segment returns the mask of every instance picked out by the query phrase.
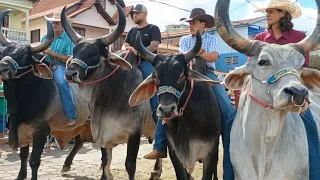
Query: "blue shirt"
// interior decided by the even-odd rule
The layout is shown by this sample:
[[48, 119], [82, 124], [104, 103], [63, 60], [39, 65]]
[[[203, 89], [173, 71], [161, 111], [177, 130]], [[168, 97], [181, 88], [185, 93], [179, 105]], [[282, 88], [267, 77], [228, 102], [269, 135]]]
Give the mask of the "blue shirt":
[[[67, 56], [72, 56], [73, 54], [73, 49], [75, 45], [74, 44], [64, 30], [63, 32], [59, 37], [55, 37], [53, 42], [52, 43], [50, 47], [50, 49], [56, 53]], [[56, 58], [54, 58], [55, 63], [58, 65], [65, 65], [65, 62], [62, 61]], [[49, 62], [51, 61], [51, 57], [50, 56], [46, 56], [46, 61]], [[41, 42], [45, 41], [47, 36], [46, 34], [41, 40]]]
[[[209, 53], [215, 51], [217, 52], [217, 40], [215, 36], [205, 32], [206, 33], [202, 34], [202, 48], [204, 48], [206, 52], [204, 53]], [[191, 49], [195, 44], [196, 40], [197, 39], [190, 34], [188, 35], [182, 36], [180, 39], [179, 46], [179, 50], [181, 53], [186, 52]], [[215, 62], [206, 62], [208, 66], [212, 68], [213, 69], [215, 69]]]

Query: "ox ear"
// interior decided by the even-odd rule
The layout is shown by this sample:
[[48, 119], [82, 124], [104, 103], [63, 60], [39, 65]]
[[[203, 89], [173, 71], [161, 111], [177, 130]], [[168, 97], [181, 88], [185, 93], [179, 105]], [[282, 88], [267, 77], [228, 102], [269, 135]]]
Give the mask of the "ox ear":
[[224, 83], [227, 88], [231, 90], [239, 90], [243, 88], [245, 86], [246, 78], [250, 73], [246, 65], [243, 65], [227, 74], [224, 80]]
[[320, 71], [315, 69], [307, 68], [303, 68], [302, 71], [301, 75], [301, 79], [304, 85], [312, 92], [316, 94], [320, 94]]
[[131, 95], [129, 99], [129, 106], [132, 107], [136, 106], [149, 99], [154, 96], [157, 90], [157, 88], [153, 78], [152, 75], [149, 75], [134, 91]]
[[114, 53], [110, 52], [109, 51], [108, 59], [110, 62], [118, 65], [122, 67], [123, 69], [128, 70], [132, 69], [132, 68], [131, 64], [124, 59], [118, 55]]
[[196, 81], [199, 81], [204, 82], [210, 86], [214, 85], [215, 84], [220, 84], [220, 82], [218, 81], [214, 81], [209, 78], [206, 76], [196, 71], [190, 70], [192, 69], [187, 68], [187, 73], [188, 79], [192, 79]]
[[33, 65], [32, 66], [33, 71], [34, 75], [35, 75], [40, 78], [47, 79], [51, 79], [53, 78], [53, 74], [50, 68], [45, 64], [36, 60], [35, 60]]

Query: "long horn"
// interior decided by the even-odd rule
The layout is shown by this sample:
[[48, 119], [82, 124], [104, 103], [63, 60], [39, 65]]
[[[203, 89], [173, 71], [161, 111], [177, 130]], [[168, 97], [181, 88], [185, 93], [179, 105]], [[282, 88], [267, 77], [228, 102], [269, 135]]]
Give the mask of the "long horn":
[[76, 32], [69, 23], [66, 16], [66, 6], [62, 9], [61, 14], [61, 23], [63, 27], [63, 28], [69, 37], [73, 42], [75, 44], [80, 40], [83, 38], [83, 37]]
[[155, 54], [151, 52], [147, 49], [146, 49], [142, 43], [141, 39], [141, 35], [139, 31], [138, 30], [136, 37], [135, 43], [137, 48], [137, 50], [142, 58], [147, 61], [148, 61], [152, 64], [154, 59], [156, 55], [157, 54]]
[[47, 35], [46, 40], [39, 45], [35, 47], [31, 47], [31, 54], [35, 54], [39, 52], [41, 52], [48, 48], [49, 48], [52, 43], [54, 39], [54, 34], [53, 25], [51, 21], [48, 20], [46, 21], [47, 25]]
[[248, 40], [244, 38], [236, 32], [230, 21], [229, 14], [229, 8], [230, 0], [218, 0], [215, 9], [215, 22], [217, 30], [217, 31], [221, 37], [229, 46], [238, 51], [249, 56], [253, 56], [255, 52], [251, 52], [252, 47], [255, 43], [262, 44], [262, 43], [256, 41]]
[[185, 59], [188, 64], [199, 52], [202, 46], [202, 39], [199, 29], [198, 29], [196, 33], [196, 41], [194, 47], [188, 51], [184, 53]]
[[113, 43], [121, 36], [125, 29], [126, 25], [126, 17], [124, 12], [121, 6], [117, 3], [115, 3], [116, 6], [118, 11], [119, 17], [118, 25], [112, 33], [107, 35], [100, 38], [105, 45], [106, 46], [108, 46]]
[[[11, 42], [11, 41], [6, 38], [3, 33], [1, 28], [3, 27], [0, 25], [0, 43], [4, 46], [5, 46]], [[0, 22], [4, 22], [3, 21], [6, 15], [7, 16], [12, 10], [10, 9], [8, 9], [0, 13]]]
[[319, 45], [320, 39], [320, 0], [316, 0], [317, 8], [318, 9], [317, 18], [316, 26], [312, 33], [310, 34], [305, 38], [299, 42], [297, 44], [303, 47], [306, 53], [311, 51], [313, 49], [318, 45]]

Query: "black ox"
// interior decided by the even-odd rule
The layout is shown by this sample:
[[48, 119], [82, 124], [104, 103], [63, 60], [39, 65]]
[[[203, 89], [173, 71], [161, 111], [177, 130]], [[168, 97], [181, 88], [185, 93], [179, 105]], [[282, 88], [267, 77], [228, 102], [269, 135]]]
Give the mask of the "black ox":
[[[61, 145], [65, 144], [76, 136], [74, 148], [66, 159], [63, 171], [69, 170], [74, 156], [82, 146], [84, 139], [80, 137], [81, 133], [86, 130], [88, 125], [84, 123], [89, 117], [88, 105], [82, 100], [77, 86], [73, 85], [71, 86], [78, 115], [77, 118], [77, 124], [71, 128], [67, 128], [67, 122], [65, 114], [63, 110], [59, 92], [55, 83], [52, 72], [47, 65], [35, 59], [34, 56], [41, 56], [39, 53], [50, 47], [51, 43], [53, 42], [54, 36], [53, 26], [51, 22], [47, 20], [47, 40], [38, 46], [34, 47], [13, 42], [7, 39], [3, 34], [0, 26], [0, 42], [4, 47], [2, 54], [3, 58], [0, 62], [0, 74], [4, 84], [4, 93], [7, 100], [8, 113], [10, 117], [10, 121], [9, 144], [11, 148], [16, 149], [20, 146], [20, 151], [21, 167], [17, 179], [25, 179], [27, 175], [27, 162], [29, 154], [29, 144], [33, 142], [33, 148], [29, 161], [32, 171], [32, 180], [37, 179], [37, 174], [40, 164], [40, 160], [47, 137], [50, 133], [59, 141]], [[5, 16], [9, 14], [12, 10], [5, 10], [0, 15], [0, 22], [2, 22]]]
[[[198, 29], [197, 33], [195, 46], [187, 52], [174, 55], [156, 55], [150, 52], [142, 45], [140, 33], [137, 34], [136, 44], [137, 50], [143, 58], [151, 62], [155, 68], [154, 72], [139, 85], [131, 96], [129, 102], [130, 106], [135, 106], [149, 99], [158, 91], [159, 105], [157, 109], [157, 116], [164, 119], [166, 125], [167, 135], [169, 142], [169, 154], [176, 172], [177, 179], [190, 179], [195, 166], [195, 162], [199, 161], [203, 163], [203, 179], [210, 180], [214, 173], [214, 180], [218, 179], [217, 176], [218, 151], [221, 121], [219, 104], [213, 91], [209, 85], [216, 83], [204, 75], [206, 72], [206, 65], [204, 60], [200, 57], [196, 56], [200, 50], [202, 42], [200, 33]], [[188, 63], [192, 64], [196, 71], [190, 70]]]
[[[75, 44], [73, 57], [68, 60], [65, 75], [69, 81], [80, 84], [83, 99], [89, 104], [93, 139], [101, 146], [103, 166], [103, 171], [101, 179], [112, 179], [112, 175], [110, 172], [110, 167], [112, 156], [112, 149], [119, 144], [127, 143], [127, 154], [125, 166], [130, 180], [134, 179], [136, 167], [136, 161], [140, 143], [140, 139], [143, 134], [151, 140], [153, 137], [155, 129], [155, 123], [153, 120], [151, 107], [149, 101], [133, 108], [128, 105], [128, 100], [131, 94], [138, 85], [143, 81], [141, 72], [137, 67], [137, 58], [130, 53], [126, 58], [128, 62], [117, 54], [107, 51], [108, 46], [114, 42], [121, 36], [124, 31], [126, 24], [125, 14], [120, 6], [116, 4], [119, 15], [119, 23], [115, 30], [110, 34], [102, 37], [91, 39], [79, 36], [67, 21], [65, 13], [66, 9], [62, 9], [61, 18], [62, 25], [65, 31]], [[160, 175], [159, 170], [152, 176], [159, 177]], [[121, 55], [124, 56], [122, 51]], [[128, 61], [132, 62], [131, 65]]]

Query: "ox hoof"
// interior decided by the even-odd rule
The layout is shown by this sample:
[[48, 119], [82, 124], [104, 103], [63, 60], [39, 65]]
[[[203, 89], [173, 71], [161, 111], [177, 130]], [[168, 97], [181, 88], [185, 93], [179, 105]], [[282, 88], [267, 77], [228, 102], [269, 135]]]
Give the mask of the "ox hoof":
[[27, 173], [25, 172], [19, 172], [19, 173], [15, 180], [23, 180], [27, 179]]
[[161, 176], [162, 175], [156, 172], [152, 172], [150, 177], [149, 180], [159, 180]]
[[63, 173], [71, 170], [71, 166], [67, 165], [64, 165], [61, 171], [61, 173]]
[[114, 178], [114, 176], [110, 173], [109, 172], [107, 178], [104, 174], [100, 179], [101, 180], [113, 180]]
[[21, 176], [19, 176], [14, 180], [26, 180], [27, 179], [26, 175], [25, 177]]

